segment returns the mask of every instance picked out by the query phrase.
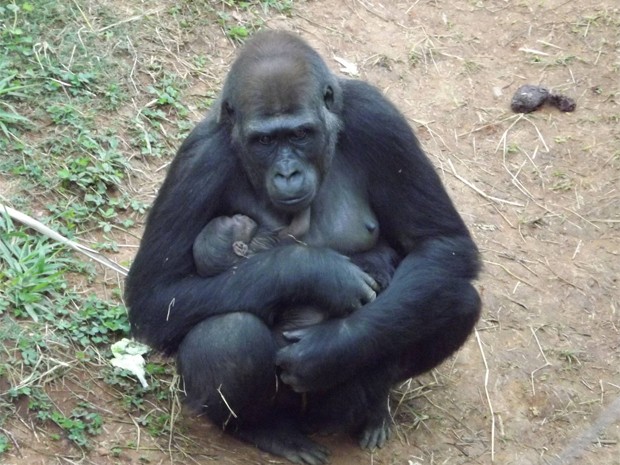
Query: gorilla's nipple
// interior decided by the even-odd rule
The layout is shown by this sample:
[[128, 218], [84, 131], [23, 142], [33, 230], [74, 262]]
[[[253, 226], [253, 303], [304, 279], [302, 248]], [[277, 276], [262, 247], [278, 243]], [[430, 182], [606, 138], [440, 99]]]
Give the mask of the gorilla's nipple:
[[373, 236], [378, 229], [378, 223], [375, 221], [366, 221], [365, 225], [368, 232]]

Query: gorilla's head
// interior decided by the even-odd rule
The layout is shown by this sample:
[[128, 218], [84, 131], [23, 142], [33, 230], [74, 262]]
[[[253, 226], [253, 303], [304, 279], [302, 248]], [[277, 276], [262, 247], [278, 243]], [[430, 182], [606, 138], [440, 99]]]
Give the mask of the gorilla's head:
[[229, 127], [232, 140], [243, 167], [255, 189], [267, 197], [277, 209], [288, 212], [299, 212], [308, 207], [314, 198], [331, 164], [341, 124], [340, 115], [342, 104], [341, 90], [337, 79], [316, 52], [298, 37], [284, 32], [269, 31], [257, 34], [245, 47], [234, 63], [226, 79], [221, 100], [221, 123]]

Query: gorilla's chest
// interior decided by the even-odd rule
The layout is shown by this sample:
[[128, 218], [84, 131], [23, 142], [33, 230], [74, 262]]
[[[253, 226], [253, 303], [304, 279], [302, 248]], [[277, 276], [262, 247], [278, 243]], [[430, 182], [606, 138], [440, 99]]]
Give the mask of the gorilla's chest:
[[269, 201], [256, 195], [248, 185], [246, 189], [240, 189], [241, 194], [237, 193], [227, 201], [228, 208], [220, 213], [226, 215], [241, 213], [250, 217], [266, 230], [305, 231], [294, 235], [296, 239], [315, 247], [329, 247], [341, 253], [349, 255], [370, 250], [376, 245], [380, 232], [379, 223], [376, 215], [371, 208], [365, 189], [355, 175], [335, 165], [323, 183], [310, 207], [309, 216], [307, 211], [299, 214], [291, 220], [290, 215], [275, 211]]
[[376, 245], [379, 235], [379, 224], [376, 216], [371, 209], [365, 193], [361, 187], [354, 182], [352, 178], [340, 177], [337, 184], [333, 177], [329, 177], [321, 188], [310, 209], [310, 225], [307, 233], [299, 239], [311, 246], [323, 246], [331, 248], [345, 254], [350, 254], [367, 251]]

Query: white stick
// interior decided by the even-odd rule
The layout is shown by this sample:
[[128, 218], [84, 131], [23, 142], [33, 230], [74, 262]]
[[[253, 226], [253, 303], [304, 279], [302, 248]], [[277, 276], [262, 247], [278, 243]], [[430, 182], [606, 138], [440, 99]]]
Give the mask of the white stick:
[[10, 207], [0, 204], [0, 214], [5, 213], [10, 217], [19, 222], [58, 242], [63, 244], [74, 250], [87, 256], [101, 264], [110, 268], [123, 276], [127, 276], [128, 269], [112, 261], [95, 251], [89, 248], [70, 240], [31, 217]]

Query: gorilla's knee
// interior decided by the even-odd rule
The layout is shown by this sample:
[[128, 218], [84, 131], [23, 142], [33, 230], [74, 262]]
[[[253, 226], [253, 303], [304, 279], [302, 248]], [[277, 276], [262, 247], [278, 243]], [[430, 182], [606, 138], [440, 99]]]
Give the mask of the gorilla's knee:
[[209, 318], [195, 326], [187, 335], [180, 346], [177, 357], [178, 370], [182, 377], [186, 396], [186, 404], [195, 410], [204, 412], [217, 424], [222, 425], [249, 422], [259, 418], [269, 407], [277, 386], [274, 361], [276, 346], [269, 328], [259, 319], [248, 313], [234, 313]]
[[464, 335], [463, 343], [471, 332], [480, 317], [482, 304], [480, 296], [478, 292], [471, 283], [465, 282], [462, 286], [462, 292], [460, 296], [460, 299], [462, 311], [461, 312], [464, 324], [469, 329], [469, 333]]
[[438, 365], [460, 348], [466, 341], [478, 321], [481, 311], [481, 299], [476, 289], [467, 280], [455, 280], [450, 286], [443, 289], [440, 297], [436, 299], [435, 314], [444, 319], [427, 337], [422, 339], [402, 355], [397, 379], [402, 380], [419, 375], [430, 370]]

